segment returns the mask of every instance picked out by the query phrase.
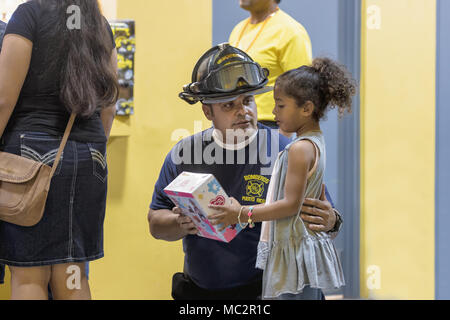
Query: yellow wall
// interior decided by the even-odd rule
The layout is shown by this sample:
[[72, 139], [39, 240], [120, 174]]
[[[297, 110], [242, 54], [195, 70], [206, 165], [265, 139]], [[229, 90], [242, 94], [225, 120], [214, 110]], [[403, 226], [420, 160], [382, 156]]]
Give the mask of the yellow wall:
[[99, 0], [98, 2], [100, 7], [103, 14], [108, 20], [112, 20], [117, 18], [117, 0]]
[[0, 285], [0, 300], [5, 300], [9, 299], [10, 295], [10, 284], [9, 280], [10, 278], [10, 274], [8, 268], [6, 267], [5, 283], [4, 285]]
[[[362, 41], [361, 167], [362, 171], [361, 190], [361, 292], [364, 297], [406, 299], [434, 299], [434, 200], [435, 90], [436, 0], [364, 0], [363, 5]], [[378, 266], [381, 272], [381, 287], [370, 292], [366, 285], [368, 278], [366, 270], [373, 265]], [[377, 23], [375, 13], [380, 8], [381, 23]]]
[[[195, 0], [195, 7], [190, 0], [177, 0], [175, 5], [172, 1], [124, 0], [117, 0], [117, 19], [134, 19], [136, 23], [137, 52], [136, 59], [135, 115], [130, 118], [130, 137], [113, 138], [109, 144], [108, 157], [110, 168], [107, 213], [105, 228], [105, 258], [92, 264], [91, 273], [91, 286], [94, 299], [170, 299], [171, 275], [182, 270], [183, 256], [181, 242], [169, 243], [153, 239], [148, 232], [147, 214], [154, 185], [166, 154], [175, 143], [171, 138], [172, 132], [178, 128], [185, 128], [193, 133], [195, 120], [203, 120], [200, 106], [190, 107], [177, 96], [184, 84], [189, 82], [193, 67], [200, 55], [212, 45], [212, 7], [211, 0]], [[203, 128], [207, 128], [208, 123], [203, 121]]]
[[[170, 299], [172, 273], [182, 271], [183, 257], [181, 242], [171, 243], [155, 240], [149, 235], [147, 219], [148, 207], [150, 203], [154, 185], [166, 154], [175, 143], [171, 138], [173, 130], [184, 128], [193, 134], [195, 119], [203, 122], [196, 125], [196, 130], [206, 129], [210, 124], [204, 119], [200, 105], [190, 106], [177, 97], [183, 85], [190, 82], [192, 70], [198, 58], [212, 45], [212, 0], [195, 0], [195, 6], [192, 0], [162, 1], [134, 0], [117, 0], [117, 19], [136, 19], [137, 52], [136, 57], [135, 115], [128, 121], [118, 119], [112, 131], [120, 130], [129, 132], [130, 136], [112, 138], [108, 147], [109, 183], [107, 210], [105, 225], [105, 258], [91, 264], [91, 290], [95, 299]], [[9, 298], [9, 286], [0, 286], [0, 299]]]

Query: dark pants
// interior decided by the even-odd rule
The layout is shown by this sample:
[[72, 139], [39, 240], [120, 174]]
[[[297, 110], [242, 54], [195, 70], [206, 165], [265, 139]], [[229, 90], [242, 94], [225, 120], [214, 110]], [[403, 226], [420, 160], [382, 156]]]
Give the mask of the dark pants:
[[177, 273], [173, 275], [172, 284], [172, 296], [174, 300], [259, 300], [262, 292], [262, 277], [259, 277], [249, 284], [233, 288], [222, 290], [210, 290], [204, 289], [196, 285], [188, 276], [183, 273]]

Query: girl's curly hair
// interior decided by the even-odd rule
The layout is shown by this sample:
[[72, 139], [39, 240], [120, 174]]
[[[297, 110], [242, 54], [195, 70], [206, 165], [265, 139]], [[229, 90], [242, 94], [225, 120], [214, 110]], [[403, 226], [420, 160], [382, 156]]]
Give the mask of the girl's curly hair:
[[301, 106], [308, 101], [311, 101], [315, 107], [313, 117], [316, 121], [320, 121], [324, 116], [328, 108], [333, 108], [337, 107], [340, 117], [346, 111], [350, 113], [352, 109], [352, 98], [356, 93], [356, 82], [352, 77], [350, 73], [345, 66], [328, 58], [315, 58], [310, 66], [305, 66], [285, 72], [277, 80], [275, 86], [281, 89], [285, 94], [290, 96], [295, 99], [298, 106]]

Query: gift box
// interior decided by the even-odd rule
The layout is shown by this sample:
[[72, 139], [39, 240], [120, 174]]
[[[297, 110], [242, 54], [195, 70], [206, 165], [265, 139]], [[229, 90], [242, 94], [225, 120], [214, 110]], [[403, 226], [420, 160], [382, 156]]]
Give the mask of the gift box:
[[230, 242], [242, 229], [239, 224], [230, 226], [219, 233], [220, 225], [215, 226], [209, 221], [208, 216], [218, 212], [208, 207], [210, 204], [217, 205], [224, 205], [229, 199], [227, 195], [215, 177], [211, 174], [203, 174], [187, 172], [183, 172], [163, 190], [178, 208], [179, 207], [184, 215], [189, 216], [199, 231], [198, 236], [225, 242]]

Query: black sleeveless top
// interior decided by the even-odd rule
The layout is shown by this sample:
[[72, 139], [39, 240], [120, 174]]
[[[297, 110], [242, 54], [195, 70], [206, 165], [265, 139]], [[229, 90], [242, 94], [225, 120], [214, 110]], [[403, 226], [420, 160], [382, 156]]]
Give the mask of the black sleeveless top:
[[[30, 131], [43, 132], [55, 135], [63, 135], [70, 115], [59, 98], [60, 86], [59, 71], [65, 62], [61, 59], [62, 53], [54, 39], [47, 39], [40, 35], [39, 31], [42, 26], [49, 23], [49, 16], [43, 14], [38, 0], [32, 0], [20, 5], [14, 13], [7, 26], [5, 34], [16, 34], [24, 37], [33, 42], [33, 48], [30, 67], [23, 86], [17, 103], [5, 131]], [[100, 116], [100, 111], [96, 111], [90, 118], [77, 117], [69, 139], [85, 142], [105, 142], [106, 138]], [[108, 24], [112, 43], [111, 50], [115, 47], [112, 31]]]

